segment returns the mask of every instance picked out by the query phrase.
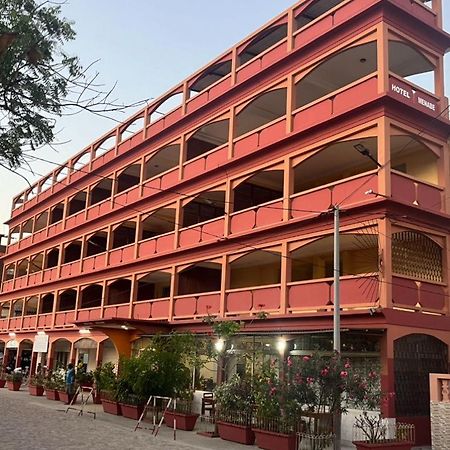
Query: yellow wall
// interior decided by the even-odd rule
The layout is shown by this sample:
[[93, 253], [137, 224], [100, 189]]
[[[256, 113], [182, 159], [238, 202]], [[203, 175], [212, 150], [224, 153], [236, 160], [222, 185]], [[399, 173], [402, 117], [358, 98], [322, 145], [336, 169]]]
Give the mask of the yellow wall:
[[231, 270], [231, 274], [230, 287], [231, 289], [263, 285], [276, 284], [280, 283], [280, 263], [257, 266], [236, 268]]

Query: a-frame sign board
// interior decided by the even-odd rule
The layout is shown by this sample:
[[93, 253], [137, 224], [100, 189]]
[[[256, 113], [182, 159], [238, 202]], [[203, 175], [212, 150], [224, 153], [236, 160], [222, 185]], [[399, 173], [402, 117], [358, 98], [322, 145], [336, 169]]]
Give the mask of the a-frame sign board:
[[[176, 400], [169, 397], [155, 396], [150, 396], [138, 421], [135, 427], [134, 431], [140, 428], [147, 428], [141, 425], [143, 421], [147, 416], [147, 412], [151, 409], [153, 414], [152, 421], [153, 426], [151, 430], [153, 436], [157, 436], [165, 417], [165, 414], [172, 405], [174, 410], [176, 409]], [[159, 421], [157, 415], [157, 404], [158, 400], [161, 401], [164, 406], [163, 408], [162, 415]], [[174, 431], [173, 437], [176, 441], [176, 418], [175, 416], [173, 429]]]

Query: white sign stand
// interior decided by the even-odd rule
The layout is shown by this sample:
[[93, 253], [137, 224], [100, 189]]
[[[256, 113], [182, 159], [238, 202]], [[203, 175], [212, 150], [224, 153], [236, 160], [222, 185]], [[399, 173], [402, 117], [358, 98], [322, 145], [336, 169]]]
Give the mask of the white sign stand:
[[[82, 416], [85, 411], [87, 414], [92, 414], [96, 420], [96, 412], [87, 410], [86, 411], [84, 409], [87, 405], [87, 403], [90, 398], [94, 401], [93, 394], [93, 387], [85, 386], [78, 386], [77, 390], [72, 399], [65, 412], [67, 413], [69, 410], [73, 410], [78, 411], [78, 416]], [[80, 396], [81, 404], [79, 408], [74, 406], [73, 405], [76, 400], [79, 394]]]

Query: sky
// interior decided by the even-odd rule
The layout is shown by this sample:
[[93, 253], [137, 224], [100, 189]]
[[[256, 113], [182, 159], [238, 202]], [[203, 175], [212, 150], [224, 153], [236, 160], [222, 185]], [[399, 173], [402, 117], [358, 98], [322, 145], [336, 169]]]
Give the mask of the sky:
[[[85, 66], [96, 60], [95, 70], [99, 72], [99, 80], [108, 88], [117, 83], [113, 96], [126, 105], [145, 99], [156, 98], [225, 51], [293, 4], [295, 0], [251, 0], [219, 2], [208, 0], [129, 0], [125, 2], [106, 0], [68, 0], [63, 6], [63, 15], [73, 21], [77, 35], [76, 40], [64, 47], [66, 51], [79, 57]], [[85, 113], [60, 119], [57, 124], [58, 140], [65, 143], [56, 147], [57, 151], [50, 148], [42, 149], [36, 156], [58, 163], [63, 163], [116, 125], [114, 121]], [[20, 176], [0, 168], [0, 234], [6, 234], [8, 230], [4, 222], [10, 218], [12, 198], [29, 186]], [[24, 169], [17, 170], [32, 183], [53, 170], [55, 165], [36, 161], [32, 167], [35, 175]], [[450, 31], [450, 6], [446, 0], [444, 14], [445, 28]], [[135, 111], [130, 110], [125, 113], [114, 115], [115, 119], [122, 121]], [[450, 77], [447, 69], [447, 84], [450, 88]]]

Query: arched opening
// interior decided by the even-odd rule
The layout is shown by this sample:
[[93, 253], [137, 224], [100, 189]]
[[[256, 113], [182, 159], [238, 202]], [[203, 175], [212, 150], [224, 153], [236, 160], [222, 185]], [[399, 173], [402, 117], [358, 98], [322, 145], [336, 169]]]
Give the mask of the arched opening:
[[12, 264], [7, 265], [4, 270], [4, 281], [6, 281], [14, 279], [15, 270], [15, 266], [13, 262]]
[[439, 184], [439, 174], [438, 163], [439, 159], [437, 155], [421, 142], [414, 137], [409, 135], [403, 136], [391, 136], [391, 165], [392, 169], [409, 175], [422, 181], [435, 184]]
[[59, 257], [59, 249], [57, 248], [52, 248], [47, 254], [46, 258], [45, 269], [56, 267], [58, 265]]
[[38, 297], [36, 296], [32, 296], [27, 299], [25, 303], [25, 307], [24, 314], [26, 316], [36, 315], [38, 310]]
[[136, 239], [136, 222], [132, 221], [126, 221], [121, 224], [115, 228], [112, 233], [112, 249], [118, 248], [134, 243]]
[[109, 363], [111, 363], [117, 366], [119, 358], [119, 355], [115, 346], [114, 345], [113, 341], [111, 339], [107, 339], [101, 343], [102, 349], [102, 363], [103, 365]]
[[234, 190], [233, 212], [235, 212], [260, 205], [283, 197], [283, 182], [284, 172], [281, 170], [268, 170], [257, 173], [238, 185]]
[[394, 341], [394, 368], [395, 390], [395, 408], [397, 417], [417, 417], [430, 415], [430, 398], [429, 373], [448, 373], [448, 348], [446, 344], [438, 339], [432, 336], [424, 334], [410, 334]]
[[41, 252], [39, 254], [32, 257], [31, 256], [29, 271], [30, 274], [38, 272], [42, 270], [43, 268], [44, 256]]
[[182, 226], [187, 227], [220, 217], [224, 216], [225, 212], [224, 206], [225, 204], [225, 191], [208, 191], [197, 196], [183, 207], [183, 215]]
[[179, 272], [178, 277], [178, 295], [186, 295], [220, 291], [221, 287], [222, 264], [206, 261], [204, 262], [197, 263]]
[[179, 166], [180, 150], [180, 144], [175, 144], [164, 147], [148, 158], [145, 163], [144, 172], [144, 180], [150, 179], [175, 167]]
[[23, 314], [24, 304], [24, 300], [22, 299], [18, 299], [20, 300], [16, 300], [13, 304], [12, 311], [12, 317], [21, 317]]
[[66, 215], [70, 216], [75, 214], [85, 209], [86, 207], [87, 193], [84, 191], [80, 192], [79, 192], [69, 200], [68, 205], [68, 214]]
[[160, 271], [155, 271], [147, 274], [138, 279], [137, 294], [137, 301], [142, 301], [170, 297], [171, 274], [166, 272]]
[[54, 294], [52, 293], [48, 293], [41, 297], [40, 308], [40, 313], [43, 314], [51, 313], [53, 312], [54, 298]]
[[14, 244], [18, 242], [20, 239], [20, 226], [15, 226], [17, 227], [12, 228], [9, 233], [9, 242], [10, 244]]
[[82, 364], [83, 366], [83, 371], [88, 372], [96, 369], [97, 365], [96, 356], [97, 358], [97, 348], [99, 344], [93, 339], [86, 338], [82, 338], [75, 342], [74, 345], [76, 352], [75, 358], [77, 362], [77, 367]]
[[403, 42], [391, 40], [389, 42], [389, 70], [394, 73], [433, 93], [435, 92], [434, 78], [435, 66], [417, 49], [413, 45]]
[[76, 241], [67, 245], [64, 249], [63, 264], [64, 264], [79, 260], [81, 257], [81, 251], [82, 245], [80, 241]]
[[120, 173], [117, 178], [117, 194], [140, 184], [140, 180], [141, 164], [132, 164]]
[[40, 192], [43, 192], [52, 186], [52, 184], [53, 184], [51, 175], [47, 176], [47, 177], [40, 181], [39, 186], [40, 184]]
[[96, 255], [107, 251], [107, 241], [108, 235], [107, 231], [99, 231], [89, 237], [86, 242], [86, 255], [87, 257]]
[[313, 2], [300, 13], [296, 17], [296, 29], [298, 30], [302, 28], [336, 6], [345, 0], [318, 0]]
[[32, 341], [28, 339], [25, 339], [20, 342], [18, 349], [18, 353], [20, 358], [20, 363], [19, 365], [22, 370], [22, 371], [26, 372], [31, 366], [32, 353], [33, 345], [33, 341]]
[[[291, 264], [291, 279], [293, 282], [327, 278], [333, 278], [334, 274], [333, 263], [334, 250], [333, 249], [333, 237], [329, 236], [312, 242], [291, 252], [290, 256]], [[359, 234], [342, 234], [340, 238], [340, 259], [341, 257], [340, 272], [341, 276], [348, 275], [373, 274], [378, 272], [378, 235], [367, 232]]]
[[242, 65], [251, 60], [283, 39], [287, 36], [287, 24], [279, 24], [266, 29], [257, 34], [242, 51], [239, 55], [239, 64]]
[[132, 282], [128, 279], [118, 279], [109, 284], [107, 288], [107, 296], [106, 301], [107, 305], [114, 305], [126, 303], [130, 303], [131, 290]]
[[243, 109], [237, 114], [235, 124], [235, 137], [240, 136], [269, 123], [285, 115], [286, 113], [286, 88], [280, 88], [266, 92], [258, 96], [253, 100]]
[[190, 91], [196, 93], [200, 92], [206, 89], [213, 84], [223, 78], [231, 72], [232, 64], [230, 59], [226, 61], [222, 61], [215, 64], [205, 70], [190, 86]]
[[49, 216], [48, 211], [44, 211], [44, 212], [38, 215], [35, 220], [34, 225], [34, 232], [40, 231], [46, 227], [47, 227], [48, 217]]
[[260, 286], [276, 284], [279, 284], [281, 279], [281, 253], [274, 251], [270, 251], [256, 250], [245, 255], [230, 263], [230, 288], [235, 289]]
[[413, 231], [401, 231], [393, 234], [391, 239], [392, 245], [392, 270], [395, 274], [402, 275], [415, 279], [434, 282], [443, 282], [443, 265], [442, 248], [434, 241], [427, 236], [421, 233]]
[[19, 277], [24, 276], [28, 274], [28, 267], [29, 263], [28, 259], [24, 259], [18, 262], [16, 269], [16, 277]]
[[128, 139], [130, 137], [140, 131], [144, 128], [144, 117], [138, 117], [133, 119], [127, 124], [123, 127], [121, 129], [121, 139], [124, 140]]
[[298, 193], [331, 183], [378, 168], [375, 162], [364, 156], [355, 149], [355, 145], [363, 145], [370, 153], [373, 158], [377, 161], [377, 137], [356, 140], [352, 140], [334, 143], [326, 147], [294, 167], [294, 193]]
[[62, 168], [55, 171], [55, 184], [58, 184], [63, 182], [67, 177], [69, 173], [69, 170], [67, 166], [63, 166]]
[[229, 122], [227, 118], [226, 120], [209, 123], [203, 126], [198, 130], [187, 140], [186, 147], [186, 162], [228, 142], [229, 130]]
[[52, 346], [53, 350], [54, 360], [54, 367], [51, 369], [60, 368], [66, 368], [69, 361], [71, 349], [71, 343], [67, 340], [62, 338], [54, 341]]
[[100, 307], [102, 302], [103, 293], [103, 289], [102, 285], [97, 284], [93, 284], [86, 287], [82, 288], [81, 293], [81, 299], [79, 307], [82, 309]]
[[152, 111], [149, 118], [149, 122], [152, 123], [156, 121], [167, 114], [174, 109], [178, 107], [182, 104], [183, 96], [182, 91], [177, 93], [169, 94], [166, 98], [161, 101]]
[[304, 106], [376, 71], [377, 69], [377, 46], [375, 41], [369, 43], [351, 47], [333, 55], [321, 63], [298, 82], [295, 87], [296, 107], [298, 108]]
[[90, 150], [87, 150], [82, 154], [76, 157], [72, 162], [72, 172], [75, 172], [80, 171], [90, 162], [91, 156]]
[[28, 237], [32, 235], [33, 229], [33, 218], [31, 218], [24, 223], [22, 224], [21, 233], [21, 238], [23, 239]]
[[141, 226], [142, 232], [142, 236], [141, 240], [144, 240], [152, 238], [168, 233], [175, 231], [176, 213], [176, 208], [162, 208], [153, 213], [145, 218], [142, 222]]
[[96, 158], [103, 155], [114, 148], [115, 148], [116, 144], [116, 136], [115, 134], [104, 138], [104, 140], [97, 143], [95, 147], [95, 154], [94, 158]]
[[50, 225], [58, 222], [62, 220], [64, 215], [64, 203], [60, 203], [51, 208], [50, 213], [50, 221], [49, 223]]
[[112, 191], [112, 180], [108, 178], [109, 179], [104, 179], [98, 183], [91, 189], [89, 199], [89, 205], [92, 206], [101, 202], [111, 197]]
[[9, 302], [4, 302], [0, 304], [0, 318], [4, 319], [9, 317], [10, 314], [11, 302], [7, 301]]
[[75, 309], [76, 307], [77, 295], [77, 291], [74, 289], [68, 289], [59, 294], [59, 300], [58, 304], [57, 311], [70, 311]]

